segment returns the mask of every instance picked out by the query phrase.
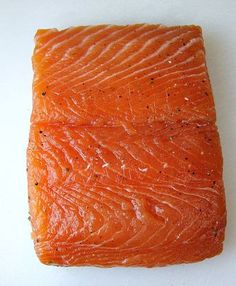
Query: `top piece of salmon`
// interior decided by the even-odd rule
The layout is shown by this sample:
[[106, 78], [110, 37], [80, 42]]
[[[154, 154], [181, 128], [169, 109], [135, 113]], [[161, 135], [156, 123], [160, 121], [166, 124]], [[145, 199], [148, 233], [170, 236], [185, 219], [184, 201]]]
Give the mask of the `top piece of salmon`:
[[144, 266], [148, 267], [199, 261], [222, 252], [226, 219], [224, 189], [222, 177], [222, 156], [218, 132], [215, 123], [215, 108], [205, 60], [205, 53], [201, 29], [196, 26], [165, 27], [160, 25], [141, 24], [122, 26], [106, 25], [77, 27], [59, 31], [55, 29], [38, 30], [35, 37], [35, 48], [33, 56], [34, 79], [33, 84], [33, 109], [31, 118], [30, 137], [27, 154], [28, 160], [28, 179], [30, 212], [36, 253], [43, 263], [70, 266], [88, 265], [107, 266]]

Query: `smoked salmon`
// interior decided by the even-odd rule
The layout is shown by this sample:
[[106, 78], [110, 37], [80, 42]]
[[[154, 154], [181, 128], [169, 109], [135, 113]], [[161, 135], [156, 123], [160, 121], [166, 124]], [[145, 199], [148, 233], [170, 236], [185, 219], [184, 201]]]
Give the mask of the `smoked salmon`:
[[205, 59], [205, 52], [201, 28], [197, 26], [182, 26], [168, 27], [160, 25], [139, 24], [125, 26], [107, 25], [74, 27], [64, 30], [50, 29], [38, 30], [35, 37], [35, 48], [33, 56], [34, 79], [33, 84], [33, 109], [31, 118], [30, 137], [27, 151], [29, 204], [34, 244], [37, 255], [42, 263], [65, 266], [77, 266], [90, 265], [107, 267], [116, 266], [141, 266], [148, 267], [195, 262], [217, 255], [222, 252], [226, 220], [226, 212], [224, 188], [222, 176], [222, 153], [217, 129], [214, 102]]

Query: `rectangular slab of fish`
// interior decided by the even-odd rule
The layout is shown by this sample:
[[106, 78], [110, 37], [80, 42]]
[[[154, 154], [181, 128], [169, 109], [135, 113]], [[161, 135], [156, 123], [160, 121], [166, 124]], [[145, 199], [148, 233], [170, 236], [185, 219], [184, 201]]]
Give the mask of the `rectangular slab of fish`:
[[201, 29], [197, 26], [186, 26], [166, 27], [159, 25], [140, 24], [123, 26], [106, 25], [75, 27], [60, 31], [54, 29], [38, 30], [35, 37], [35, 48], [33, 56], [34, 79], [33, 84], [33, 107], [30, 131], [30, 141], [27, 150], [29, 202], [33, 237], [36, 253], [42, 263], [66, 266], [94, 265], [107, 267], [114, 266], [143, 266], [148, 267], [199, 261], [222, 253], [226, 218], [224, 190], [222, 178], [222, 156], [218, 132], [215, 123], [216, 118], [213, 98], [205, 60], [205, 53]]

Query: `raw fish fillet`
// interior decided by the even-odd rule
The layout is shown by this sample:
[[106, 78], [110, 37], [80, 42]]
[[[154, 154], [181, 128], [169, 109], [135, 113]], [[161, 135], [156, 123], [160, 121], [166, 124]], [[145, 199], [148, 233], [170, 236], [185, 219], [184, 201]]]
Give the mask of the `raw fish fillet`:
[[36, 252], [42, 263], [65, 266], [77, 266], [90, 265], [107, 267], [116, 266], [141, 266], [148, 267], [195, 262], [217, 255], [222, 252], [226, 220], [226, 212], [222, 170], [222, 156], [219, 136], [215, 122], [216, 118], [213, 97], [205, 60], [205, 53], [201, 29], [197, 26], [185, 26], [167, 27], [159, 25], [140, 24], [123, 26], [107, 25], [75, 27], [59, 31], [55, 29], [38, 30], [35, 37], [35, 48], [33, 56], [34, 79], [33, 84], [33, 109], [31, 118], [30, 139], [27, 152], [29, 201], [33, 240]]

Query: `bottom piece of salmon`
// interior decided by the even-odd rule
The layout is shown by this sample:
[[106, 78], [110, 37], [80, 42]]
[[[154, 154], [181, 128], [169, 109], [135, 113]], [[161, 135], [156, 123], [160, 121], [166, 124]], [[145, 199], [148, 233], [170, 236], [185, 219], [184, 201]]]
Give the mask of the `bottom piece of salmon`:
[[225, 208], [222, 175], [222, 160], [217, 129], [211, 124], [199, 121], [188, 123], [154, 123], [150, 126], [137, 126], [128, 137], [123, 127], [99, 128], [39, 123], [31, 126], [30, 142], [28, 150], [30, 208], [36, 252], [43, 263], [70, 266], [74, 265], [127, 266], [152, 266], [197, 261], [219, 254], [222, 250], [225, 222]]

